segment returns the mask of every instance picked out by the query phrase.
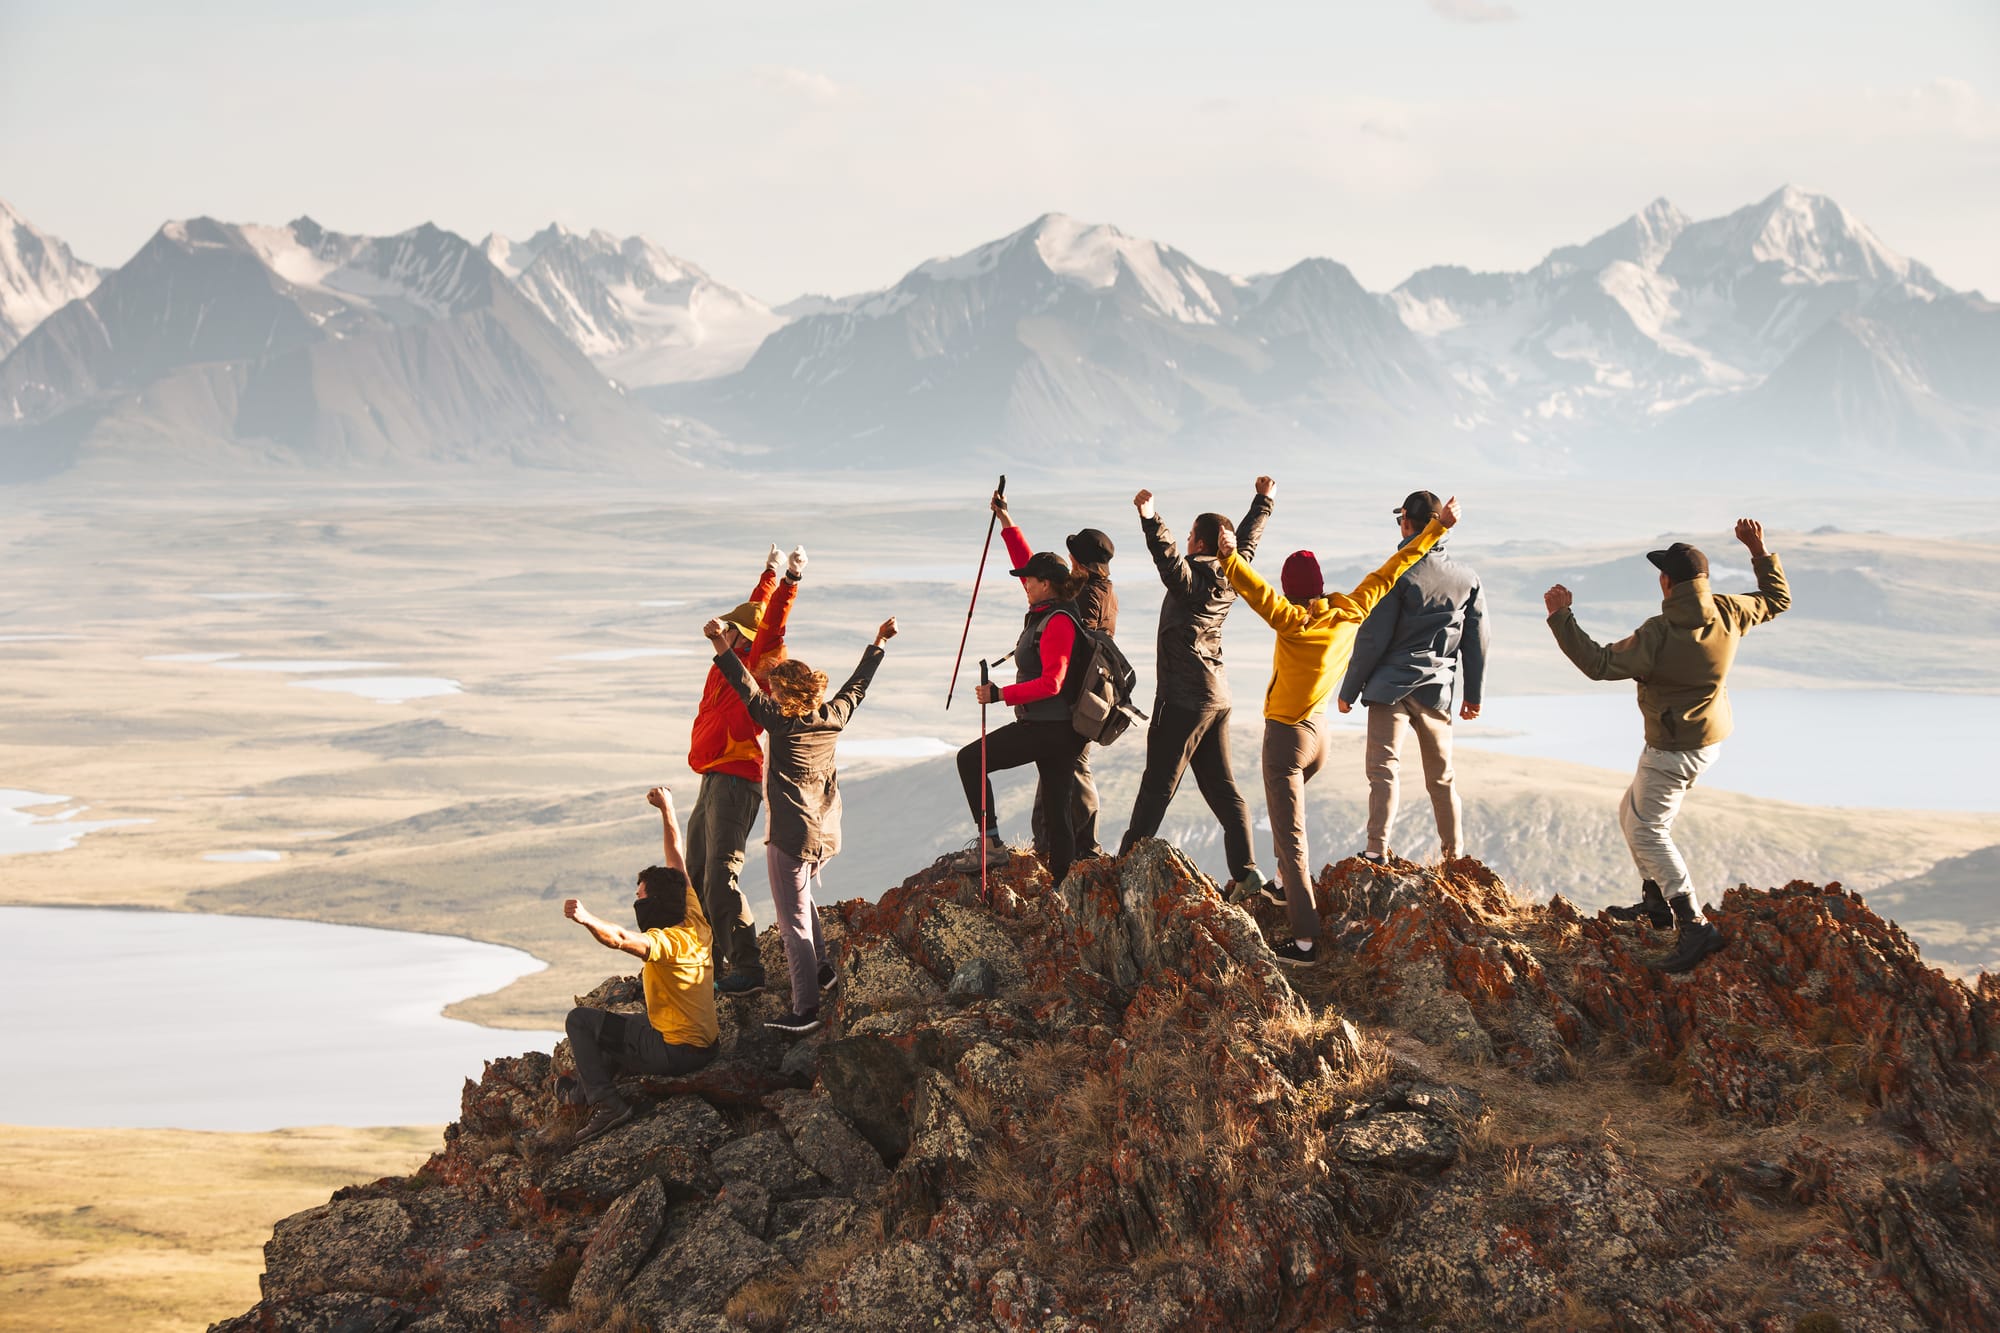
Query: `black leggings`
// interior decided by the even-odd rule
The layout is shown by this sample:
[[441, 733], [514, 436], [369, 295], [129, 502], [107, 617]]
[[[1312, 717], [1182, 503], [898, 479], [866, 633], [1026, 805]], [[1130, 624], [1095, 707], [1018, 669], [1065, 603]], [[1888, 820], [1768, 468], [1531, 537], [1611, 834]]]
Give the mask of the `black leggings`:
[[[1013, 721], [988, 734], [986, 741], [986, 768], [989, 773], [1033, 764], [1037, 768], [1047, 846], [1047, 863], [1053, 880], [1060, 885], [1074, 856], [1072, 806], [1076, 763], [1087, 741], [1067, 720]], [[957, 764], [969, 810], [977, 822], [981, 807], [981, 746], [976, 740], [959, 750]], [[989, 827], [998, 829], [997, 809], [989, 780], [983, 787]]]
[[716, 1046], [691, 1046], [668, 1043], [644, 1015], [622, 1015], [591, 1007], [575, 1007], [567, 1014], [566, 1026], [578, 1079], [586, 1100], [594, 1104], [608, 1097], [615, 1098], [614, 1079], [622, 1074], [674, 1076], [690, 1073], [707, 1065], [716, 1055]]

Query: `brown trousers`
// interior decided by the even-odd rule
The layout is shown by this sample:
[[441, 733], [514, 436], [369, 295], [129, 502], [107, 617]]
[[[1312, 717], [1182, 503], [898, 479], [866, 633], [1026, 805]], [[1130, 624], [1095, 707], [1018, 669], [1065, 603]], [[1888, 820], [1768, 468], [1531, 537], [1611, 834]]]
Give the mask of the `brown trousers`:
[[1315, 939], [1319, 932], [1319, 922], [1308, 869], [1304, 800], [1304, 788], [1318, 773], [1326, 757], [1326, 735], [1311, 717], [1294, 725], [1266, 719], [1262, 755], [1262, 768], [1269, 820], [1272, 830], [1278, 879], [1285, 891], [1287, 910], [1295, 939]]
[[1451, 715], [1427, 708], [1410, 696], [1394, 703], [1367, 705], [1366, 768], [1370, 791], [1366, 850], [1379, 856], [1389, 853], [1388, 837], [1398, 811], [1400, 751], [1406, 730], [1415, 733], [1443, 853], [1447, 857], [1460, 853], [1461, 806], [1453, 783]]

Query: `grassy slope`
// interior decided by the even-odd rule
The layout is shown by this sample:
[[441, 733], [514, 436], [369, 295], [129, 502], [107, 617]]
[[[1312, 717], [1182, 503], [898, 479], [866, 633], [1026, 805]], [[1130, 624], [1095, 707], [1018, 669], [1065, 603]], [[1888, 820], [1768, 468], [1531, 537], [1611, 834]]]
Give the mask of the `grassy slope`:
[[277, 1219], [320, 1204], [339, 1186], [414, 1170], [438, 1145], [437, 1127], [364, 1129], [312, 1128], [261, 1134], [225, 1134], [146, 1130], [83, 1130], [7, 1127], [0, 1129], [0, 1329], [10, 1333], [173, 1333], [200, 1328], [257, 1300], [263, 1245]]

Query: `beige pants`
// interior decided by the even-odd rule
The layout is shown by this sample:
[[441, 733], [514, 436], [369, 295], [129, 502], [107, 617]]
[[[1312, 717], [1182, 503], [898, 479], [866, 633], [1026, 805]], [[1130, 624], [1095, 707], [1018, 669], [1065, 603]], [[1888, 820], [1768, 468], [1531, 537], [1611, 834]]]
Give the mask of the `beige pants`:
[[1261, 760], [1278, 877], [1285, 891], [1287, 910], [1295, 939], [1314, 939], [1319, 934], [1319, 922], [1308, 867], [1303, 788], [1322, 768], [1326, 754], [1325, 735], [1311, 718], [1293, 725], [1267, 719]]
[[1720, 744], [1689, 751], [1670, 751], [1644, 747], [1633, 779], [1619, 806], [1620, 825], [1640, 875], [1655, 882], [1668, 900], [1685, 893], [1698, 914], [1701, 906], [1684, 859], [1672, 837], [1672, 826], [1687, 792], [1719, 754]]
[[1387, 855], [1389, 834], [1398, 810], [1400, 752], [1406, 731], [1415, 733], [1443, 853], [1447, 858], [1460, 852], [1461, 805], [1453, 783], [1451, 718], [1448, 713], [1429, 709], [1409, 696], [1392, 704], [1367, 704], [1366, 771], [1370, 787], [1367, 850], [1375, 855]]

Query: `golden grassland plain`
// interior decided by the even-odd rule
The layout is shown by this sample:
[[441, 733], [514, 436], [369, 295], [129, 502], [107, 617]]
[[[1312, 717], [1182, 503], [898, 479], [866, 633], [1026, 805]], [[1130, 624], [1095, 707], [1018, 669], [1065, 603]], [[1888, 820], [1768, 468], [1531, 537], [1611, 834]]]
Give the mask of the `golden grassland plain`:
[[[852, 483], [792, 494], [478, 500], [356, 490], [245, 500], [161, 496], [150, 505], [0, 500], [0, 787], [65, 795], [95, 818], [150, 821], [88, 835], [69, 851], [0, 858], [0, 903], [94, 905], [250, 913], [451, 933], [528, 949], [550, 968], [450, 1012], [495, 1025], [545, 1028], [616, 963], [560, 917], [560, 898], [574, 893], [612, 914], [659, 844], [644, 788], [665, 781], [693, 805], [684, 749], [708, 660], [698, 625], [747, 594], [769, 541], [811, 552], [791, 650], [840, 681], [880, 619], [895, 613], [903, 629], [850, 735], [857, 740], [936, 738], [955, 746], [977, 734], [973, 662], [1011, 647], [1021, 611], [1018, 591], [990, 564], [953, 711], [940, 711], [986, 515], [975, 504], [859, 499]], [[0, 1329], [188, 1329], [250, 1305], [270, 1223], [350, 1182], [412, 1167], [437, 1142], [434, 1130], [294, 1130], [266, 1135], [0, 1129]], [[1739, 685], [2000, 689], [2000, 545], [1774, 530], [1799, 596], [1798, 611], [1745, 646]], [[1684, 827], [1703, 884], [1837, 878], [1863, 890], [1899, 885], [1898, 909], [1929, 921], [1932, 865], [2000, 843], [1996, 816], [1812, 809], [1702, 789], [1689, 801]], [[1588, 907], [1630, 891], [1630, 869], [1610, 811], [1626, 775], [1464, 748], [1458, 761], [1474, 851], [1530, 892], [1564, 891]], [[1562, 547], [1538, 538], [1561, 523], [1495, 525], [1473, 504], [1457, 550], [1485, 574], [1499, 643], [1488, 696], [1579, 688], [1541, 623], [1540, 587], [1568, 581], [1606, 631], [1650, 613], [1649, 537]], [[968, 834], [950, 758], [843, 762], [848, 849], [827, 874], [834, 897], [874, 896]], [[1072, 514], [1020, 495], [1015, 512], [1039, 547], [1088, 522], [1116, 534], [1126, 643], [1148, 700], [1157, 585], [1123, 501]], [[1283, 487], [1260, 565], [1299, 545], [1321, 550], [1336, 584], [1387, 552], [1394, 530]], [[1268, 630], [1241, 612], [1228, 625], [1239, 783], [1260, 813], [1256, 709], [1270, 660]], [[1364, 800], [1356, 735], [1339, 733], [1329, 775], [1314, 786], [1310, 832], [1316, 861], [1358, 848]], [[295, 685], [335, 675], [422, 675], [454, 679], [463, 692], [397, 704]], [[1100, 753], [1107, 840], [1129, 808], [1144, 747], [1130, 742]], [[1221, 860], [1213, 822], [1188, 783], [1162, 829], [1213, 870]], [[394, 663], [345, 673], [256, 671], [162, 657], [201, 653], [256, 659]], [[1161, 493], [1170, 521], [1248, 503], [1240, 497]], [[998, 782], [1010, 833], [1025, 832], [1026, 780]], [[282, 853], [277, 865], [208, 862], [206, 855], [254, 849]], [[745, 884], [762, 900], [756, 837]], [[1730, 550], [1720, 514], [1710, 551]]]
[[341, 1185], [412, 1171], [437, 1147], [439, 1128], [305, 1128], [253, 1134], [0, 1127], [0, 1333], [184, 1333], [256, 1303], [264, 1243], [277, 1219], [320, 1204]]

